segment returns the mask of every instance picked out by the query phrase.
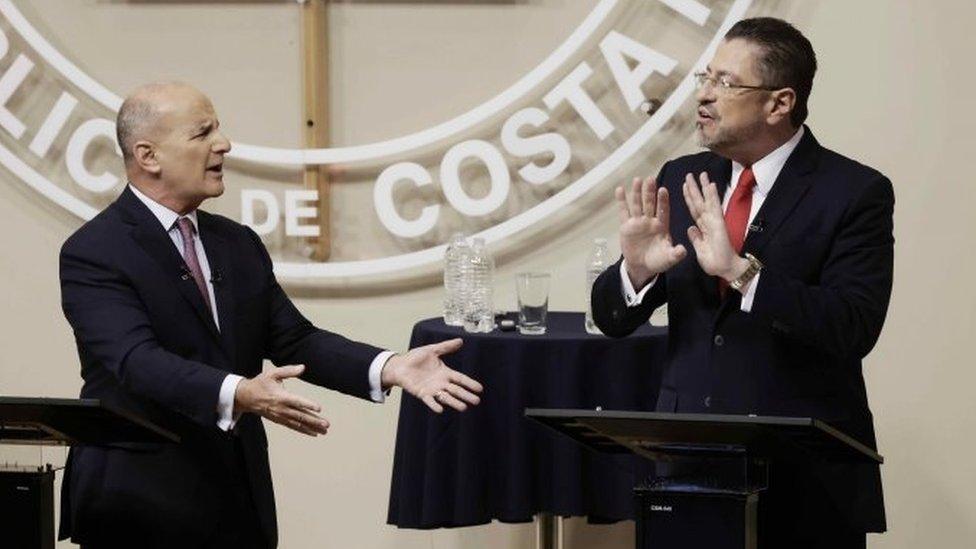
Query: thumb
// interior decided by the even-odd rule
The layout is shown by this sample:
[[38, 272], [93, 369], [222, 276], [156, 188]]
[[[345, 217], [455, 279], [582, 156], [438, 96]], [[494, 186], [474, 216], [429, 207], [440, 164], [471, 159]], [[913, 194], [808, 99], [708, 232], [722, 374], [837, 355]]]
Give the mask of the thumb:
[[460, 349], [463, 343], [462, 338], [456, 338], [435, 344], [432, 349], [435, 354], [439, 356], [452, 353]]
[[304, 372], [305, 366], [303, 365], [291, 365], [277, 368], [271, 372], [272, 377], [279, 380], [289, 378], [298, 377]]
[[699, 257], [699, 262], [701, 257], [707, 253], [707, 245], [700, 229], [696, 225], [692, 225], [687, 232], [693, 248], [695, 252]]
[[687, 251], [683, 244], [679, 244], [670, 249], [670, 257], [672, 266], [676, 264], [686, 257]]

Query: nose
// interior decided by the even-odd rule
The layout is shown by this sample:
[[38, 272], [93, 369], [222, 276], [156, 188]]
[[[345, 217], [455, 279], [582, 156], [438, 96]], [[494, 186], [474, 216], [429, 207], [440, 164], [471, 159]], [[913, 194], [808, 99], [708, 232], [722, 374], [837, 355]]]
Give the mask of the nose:
[[695, 98], [699, 104], [705, 104], [714, 102], [715, 98], [714, 94], [715, 88], [710, 82], [706, 81], [704, 84], [696, 89]]
[[218, 131], [213, 145], [213, 151], [216, 153], [225, 154], [231, 151], [232, 146], [230, 141], [223, 133]]

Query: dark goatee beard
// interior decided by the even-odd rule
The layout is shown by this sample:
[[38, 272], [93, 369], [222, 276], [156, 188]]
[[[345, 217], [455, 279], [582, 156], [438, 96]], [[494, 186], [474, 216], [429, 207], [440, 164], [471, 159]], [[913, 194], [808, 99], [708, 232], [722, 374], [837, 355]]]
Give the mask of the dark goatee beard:
[[706, 136], [700, 124], [696, 124], [695, 139], [698, 146], [707, 149], [712, 150], [716, 143], [720, 141], [722, 136], [720, 134], [713, 137]]
[[719, 154], [723, 151], [739, 146], [753, 138], [759, 128], [747, 127], [730, 129], [728, 128], [718, 130], [713, 136], [707, 137], [702, 130], [701, 126], [696, 123], [696, 130], [695, 135], [697, 144], [702, 147]]

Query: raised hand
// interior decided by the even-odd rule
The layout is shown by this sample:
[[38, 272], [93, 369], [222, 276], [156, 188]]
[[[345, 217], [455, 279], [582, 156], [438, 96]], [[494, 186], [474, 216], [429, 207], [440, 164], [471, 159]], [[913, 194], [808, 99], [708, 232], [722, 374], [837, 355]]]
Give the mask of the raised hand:
[[634, 178], [629, 197], [622, 186], [616, 188], [615, 194], [618, 205], [621, 224], [619, 229], [621, 249], [626, 264], [628, 276], [635, 288], [640, 288], [657, 275], [668, 270], [686, 256], [686, 248], [682, 245], [675, 246], [672, 242], [669, 230], [669, 217], [670, 213], [668, 191], [663, 187], [658, 189], [654, 178], [648, 177], [642, 181], [638, 178]]
[[743, 269], [742, 262], [746, 260], [738, 255], [733, 248], [729, 239], [723, 211], [716, 184], [709, 180], [707, 173], [702, 172], [697, 182], [692, 174], [687, 174], [683, 189], [685, 200], [695, 224], [688, 228], [688, 236], [695, 250], [698, 262], [705, 273], [732, 281]]
[[477, 405], [480, 401], [479, 395], [483, 389], [482, 385], [473, 379], [446, 366], [440, 357], [457, 351], [462, 346], [462, 340], [458, 338], [413, 349], [404, 354], [391, 357], [383, 368], [381, 379], [383, 387], [400, 386], [408, 393], [423, 401], [430, 409], [437, 413], [443, 412], [445, 405], [459, 411], [465, 411], [468, 405]]
[[321, 410], [319, 405], [307, 399], [287, 392], [283, 386], [283, 379], [298, 377], [304, 370], [304, 365], [275, 368], [250, 379], [244, 379], [238, 383], [234, 399], [234, 411], [242, 413], [247, 412], [255, 413], [269, 420], [301, 433], [311, 436], [327, 433], [330, 422], [318, 415]]

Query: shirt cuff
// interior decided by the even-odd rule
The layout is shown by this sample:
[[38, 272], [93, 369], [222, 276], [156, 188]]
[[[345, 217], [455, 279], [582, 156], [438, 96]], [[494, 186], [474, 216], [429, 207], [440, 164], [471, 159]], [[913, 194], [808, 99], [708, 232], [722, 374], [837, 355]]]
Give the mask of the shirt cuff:
[[740, 304], [740, 310], [743, 312], [750, 313], [753, 305], [753, 302], [761, 273], [757, 273], [750, 282], [747, 290], [743, 295]]
[[219, 393], [217, 409], [218, 417], [217, 425], [221, 430], [226, 431], [232, 430], [241, 414], [235, 414], [233, 409], [235, 393], [238, 385], [244, 378], [238, 375], [232, 374], [228, 374], [223, 381]]
[[382, 370], [389, 358], [396, 354], [391, 351], [383, 351], [376, 356], [371, 363], [368, 376], [370, 389], [370, 397], [374, 402], [381, 403], [385, 402], [385, 397], [388, 392], [383, 390], [381, 379]]
[[628, 307], [635, 307], [641, 305], [643, 298], [656, 281], [657, 275], [639, 291], [641, 292], [636, 292], [627, 274], [625, 260], [622, 260], [620, 266], [620, 273], [625, 302]]

